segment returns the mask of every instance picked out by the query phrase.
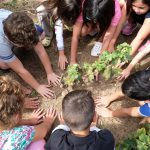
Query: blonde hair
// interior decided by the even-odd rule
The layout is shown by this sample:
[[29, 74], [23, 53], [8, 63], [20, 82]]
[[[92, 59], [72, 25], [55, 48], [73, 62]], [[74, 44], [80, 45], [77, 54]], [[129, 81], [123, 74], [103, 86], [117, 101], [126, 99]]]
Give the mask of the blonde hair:
[[18, 114], [20, 115], [22, 114], [22, 110], [24, 102], [24, 96], [23, 92], [21, 88], [21, 86], [18, 82], [7, 76], [0, 76], [0, 120], [4, 125], [15, 126], [14, 122], [12, 118], [13, 118], [13, 116]]

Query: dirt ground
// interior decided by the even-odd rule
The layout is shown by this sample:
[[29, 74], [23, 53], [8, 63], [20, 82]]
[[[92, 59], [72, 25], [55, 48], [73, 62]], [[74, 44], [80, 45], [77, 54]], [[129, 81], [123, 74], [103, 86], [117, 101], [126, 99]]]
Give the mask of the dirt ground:
[[[136, 118], [100, 118], [98, 124], [99, 128], [106, 128], [113, 132], [114, 137], [115, 135], [116, 143], [122, 139], [128, 136], [128, 134], [136, 130], [139, 126], [140, 119]], [[38, 58], [34, 52], [35, 51], [24, 51], [22, 50], [23, 55], [19, 57], [23, 63], [24, 65], [33, 75], [40, 83], [47, 83], [46, 75], [42, 66]], [[80, 89], [83, 88], [91, 90], [93, 92], [93, 96], [96, 97], [96, 95], [100, 95], [102, 96], [109, 95], [114, 92], [115, 92], [117, 88], [119, 88], [121, 83], [115, 81], [109, 80], [111, 81], [106, 81], [102, 78], [97, 82], [93, 83], [87, 86], [81, 87], [83, 86], [76, 87], [76, 89]], [[78, 61], [80, 65], [84, 62], [92, 62], [97, 59], [90, 56], [90, 51], [93, 45], [93, 41], [95, 40], [89, 37], [85, 37], [80, 40], [78, 51]], [[11, 5], [11, 3], [7, 5], [1, 2], [0, 7], [1, 8], [6, 8], [11, 10], [16, 11], [28, 10], [31, 15], [35, 17], [34, 11], [35, 9], [39, 4], [37, 1], [31, 0], [19, 1], [15, 4], [15, 0], [11, 2], [16, 5]], [[56, 95], [56, 99], [44, 99], [40, 96], [41, 102], [41, 107], [45, 109], [52, 105], [54, 105], [56, 109], [57, 109], [59, 113], [61, 110], [61, 105], [62, 99], [64, 95], [65, 89], [58, 87], [51, 88], [55, 91]], [[57, 47], [56, 49], [55, 37], [50, 47], [46, 49], [52, 63], [54, 71], [59, 75], [63, 73], [57, 66], [58, 56]], [[138, 104], [128, 99], [123, 99], [122, 101], [118, 101], [111, 104], [110, 108], [114, 110], [121, 107], [128, 107], [135, 106]], [[70, 51], [71, 37], [72, 33], [69, 31], [65, 30], [64, 33], [65, 48], [65, 52], [69, 60], [70, 56]], [[119, 39], [118, 39], [117, 43], [129, 42], [135, 37], [135, 33], [133, 36], [127, 37], [120, 35]], [[12, 76], [17, 80], [21, 82], [22, 84], [27, 86], [18, 75], [12, 71], [11, 70], [8, 74], [8, 75]], [[30, 111], [26, 112], [25, 111], [25, 116], [30, 116]], [[9, 2], [11, 1], [6, 0]]]

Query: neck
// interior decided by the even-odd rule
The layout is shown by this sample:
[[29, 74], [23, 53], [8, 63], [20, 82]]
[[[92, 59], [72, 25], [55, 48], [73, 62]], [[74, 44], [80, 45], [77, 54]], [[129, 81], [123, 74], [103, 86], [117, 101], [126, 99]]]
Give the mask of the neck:
[[84, 137], [90, 134], [88, 133], [90, 132], [89, 129], [90, 128], [86, 129], [82, 131], [72, 131], [72, 133], [78, 137]]

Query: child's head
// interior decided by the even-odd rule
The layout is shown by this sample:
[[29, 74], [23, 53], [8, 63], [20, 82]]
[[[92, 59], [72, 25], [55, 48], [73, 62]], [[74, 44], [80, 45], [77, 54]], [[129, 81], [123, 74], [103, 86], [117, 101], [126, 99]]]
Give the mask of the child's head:
[[93, 119], [95, 112], [95, 108], [94, 101], [92, 97], [91, 92], [86, 90], [77, 90], [69, 93], [64, 97], [62, 104], [62, 110], [63, 116], [65, 123], [72, 129], [70, 130], [77, 131], [82, 131], [89, 128], [93, 120]]
[[133, 8], [132, 9], [135, 13], [139, 15], [144, 14], [150, 10], [150, 0], [128, 0], [127, 3], [127, 7]]
[[37, 35], [36, 29], [32, 20], [26, 13], [22, 12], [15, 12], [11, 14], [3, 21], [4, 31], [5, 34], [10, 41], [11, 42], [15, 45], [19, 47], [27, 47], [31, 46], [31, 47], [37, 44], [39, 40], [38, 36]]
[[149, 100], [150, 98], [150, 70], [145, 70], [143, 71], [139, 71], [131, 75], [126, 79], [122, 85], [122, 90], [123, 94], [133, 99], [141, 101], [145, 100]]
[[23, 106], [24, 101], [23, 100], [24, 96], [19, 83], [11, 79], [10, 77], [6, 76], [0, 76], [0, 121], [3, 125], [11, 127], [15, 126], [18, 122], [19, 117], [21, 117]]
[[81, 0], [52, 0], [51, 4], [52, 3], [53, 3], [52, 6], [57, 8], [57, 16], [62, 19], [65, 23], [73, 25], [76, 21], [76, 20], [80, 14], [81, 10]]
[[115, 4], [114, 0], [86, 0], [84, 4], [83, 11], [83, 18], [85, 23], [90, 21], [94, 21], [92, 22], [97, 23], [100, 30], [100, 35], [107, 30], [110, 25], [112, 19], [115, 13]]

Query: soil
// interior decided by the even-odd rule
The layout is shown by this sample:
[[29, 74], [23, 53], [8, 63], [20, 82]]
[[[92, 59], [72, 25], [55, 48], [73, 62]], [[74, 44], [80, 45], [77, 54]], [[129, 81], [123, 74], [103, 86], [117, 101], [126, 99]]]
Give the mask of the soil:
[[[128, 136], [128, 134], [136, 130], [139, 126], [140, 119], [136, 118], [126, 117], [128, 118], [100, 118], [98, 122], [98, 126], [101, 128], [106, 128], [110, 130], [113, 134], [116, 140], [116, 143], [121, 140]], [[47, 83], [46, 75], [44, 70], [38, 58], [34, 52], [34, 51], [30, 50], [26, 51], [22, 50], [22, 55], [18, 56], [21, 60], [26, 68], [27, 68], [40, 83]], [[93, 96], [96, 97], [96, 95], [104, 96], [109, 95], [114, 92], [120, 87], [121, 83], [114, 80], [105, 81], [102, 77], [100, 80], [96, 82], [86, 86], [83, 86], [75, 87], [75, 89], [80, 89], [82, 88], [91, 90], [93, 92]], [[16, 3], [16, 0], [7, 0], [7, 2], [3, 3], [0, 4], [0, 8], [5, 8], [14, 11], [28, 11], [33, 18], [36, 19], [35, 10], [36, 6], [38, 6], [39, 2], [32, 0], [29, 1], [25, 0], [26, 1], [18, 0]], [[80, 65], [84, 62], [92, 62], [98, 58], [92, 57], [90, 56], [90, 52], [93, 45], [93, 43], [95, 39], [92, 38], [87, 36], [87, 37], [81, 39], [79, 43], [78, 54], [78, 61]], [[59, 113], [61, 110], [61, 105], [62, 99], [66, 90], [59, 87], [53, 87], [52, 89], [55, 91], [56, 95], [56, 99], [44, 99], [40, 96], [41, 102], [41, 107], [45, 109], [49, 108], [49, 106], [54, 105], [56, 109], [57, 109]], [[56, 46], [55, 37], [52, 42], [50, 47], [46, 49], [50, 59], [51, 59], [52, 65], [55, 72], [60, 76], [63, 72], [59, 69], [57, 65], [58, 57], [58, 52]], [[118, 101], [111, 104], [109, 108], [113, 109], [114, 110], [121, 107], [126, 107], [137, 106], [137, 103], [131, 100], [127, 99], [123, 99], [120, 101]], [[72, 32], [65, 30], [64, 30], [65, 52], [69, 60], [70, 56], [70, 49]], [[117, 44], [119, 44], [125, 42], [130, 43], [133, 38], [135, 37], [136, 33], [134, 35], [127, 37], [120, 35], [119, 40], [118, 38]], [[17, 80], [24, 85], [27, 86], [21, 78], [12, 71], [11, 71], [7, 74], [13, 77]], [[29, 117], [31, 112], [27, 111], [23, 114], [28, 117]], [[4, 73], [0, 73], [1, 75]]]

